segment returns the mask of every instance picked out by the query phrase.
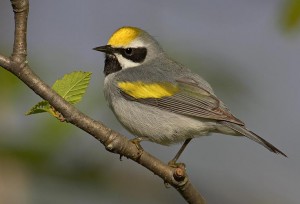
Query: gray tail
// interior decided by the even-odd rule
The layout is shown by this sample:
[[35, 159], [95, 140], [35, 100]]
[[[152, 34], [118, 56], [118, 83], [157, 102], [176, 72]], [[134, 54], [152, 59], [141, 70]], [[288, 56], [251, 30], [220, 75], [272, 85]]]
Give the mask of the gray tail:
[[236, 124], [224, 121], [220, 121], [220, 123], [232, 129], [250, 139], [262, 145], [270, 151], [276, 153], [276, 154], [280, 154], [286, 157], [287, 157], [286, 154], [285, 154], [270, 143], [253, 132], [248, 130], [243, 126]]

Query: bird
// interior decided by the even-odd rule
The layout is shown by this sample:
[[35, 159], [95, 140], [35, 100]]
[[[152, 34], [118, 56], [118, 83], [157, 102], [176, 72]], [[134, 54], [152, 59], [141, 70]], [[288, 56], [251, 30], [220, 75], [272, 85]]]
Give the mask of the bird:
[[147, 32], [138, 27], [128, 26], [123, 26], [116, 30], [109, 39], [106, 45], [96, 47], [92, 49], [98, 51], [105, 53], [104, 74], [104, 95], [109, 106], [120, 123], [130, 132], [136, 137], [131, 141], [136, 144], [139, 149], [143, 149], [140, 145], [140, 141], [148, 141], [168, 146], [172, 144], [183, 143], [181, 147], [175, 156], [168, 164], [174, 165], [186, 147], [193, 138], [210, 135], [212, 133], [221, 133], [226, 135], [243, 136], [248, 138], [260, 144], [272, 152], [287, 157], [283, 152], [257, 134], [246, 128], [245, 123], [233, 115], [225, 105], [215, 94], [210, 84], [199, 75], [183, 65], [173, 60], [161, 47], [156, 39]]

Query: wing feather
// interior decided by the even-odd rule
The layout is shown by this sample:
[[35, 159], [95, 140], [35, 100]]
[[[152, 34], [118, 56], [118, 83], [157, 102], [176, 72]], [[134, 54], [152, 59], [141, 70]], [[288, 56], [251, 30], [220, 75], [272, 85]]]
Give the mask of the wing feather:
[[[135, 97], [120, 88], [121, 93], [126, 99], [138, 102], [144, 104], [149, 105], [165, 110], [179, 114], [191, 117], [203, 118], [217, 120], [226, 121], [241, 125], [244, 125], [244, 123], [231, 114], [228, 108], [224, 106], [222, 102], [210, 91], [198, 84], [197, 84], [196, 80], [191, 80], [193, 79], [185, 77], [177, 80], [172, 86], [178, 87], [178, 91], [172, 95], [158, 98], [148, 97], [150, 98], [145, 97], [141, 98]], [[169, 86], [164, 87], [167, 89]]]

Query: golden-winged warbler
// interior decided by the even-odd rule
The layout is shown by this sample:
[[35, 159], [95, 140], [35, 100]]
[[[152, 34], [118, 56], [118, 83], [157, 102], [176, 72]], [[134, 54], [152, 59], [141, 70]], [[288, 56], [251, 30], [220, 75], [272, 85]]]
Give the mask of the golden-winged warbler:
[[104, 52], [105, 54], [105, 61], [104, 72], [105, 76], [104, 85], [104, 93], [110, 107], [121, 124], [128, 130], [137, 137], [133, 141], [139, 146], [140, 141], [146, 140], [160, 144], [165, 145], [176, 143], [184, 142], [181, 148], [174, 158], [171, 160], [170, 164], [174, 164], [192, 138], [209, 134], [210, 133], [221, 133], [229, 135], [244, 136], [262, 145], [272, 152], [286, 156], [283, 152], [256, 134], [246, 128], [244, 123], [235, 117], [224, 104], [214, 93], [210, 85], [204, 79], [187, 68], [171, 59], [163, 50], [155, 39], [145, 31], [135, 27], [121, 27], [113, 33], [106, 45], [94, 48], [94, 50]]

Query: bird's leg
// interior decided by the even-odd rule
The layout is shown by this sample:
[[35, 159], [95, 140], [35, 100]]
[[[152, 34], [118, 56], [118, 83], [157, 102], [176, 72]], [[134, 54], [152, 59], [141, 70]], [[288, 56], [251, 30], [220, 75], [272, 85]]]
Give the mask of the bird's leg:
[[178, 159], [186, 147], [192, 139], [193, 138], [188, 138], [190, 139], [186, 139], [185, 141], [175, 156], [172, 160], [168, 162], [168, 165], [172, 167], [177, 167], [181, 164], [180, 163], [176, 163]]

